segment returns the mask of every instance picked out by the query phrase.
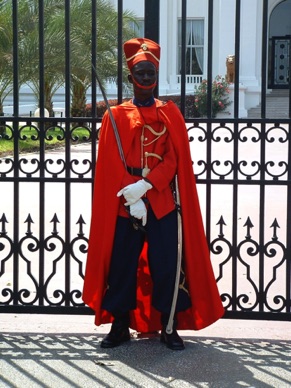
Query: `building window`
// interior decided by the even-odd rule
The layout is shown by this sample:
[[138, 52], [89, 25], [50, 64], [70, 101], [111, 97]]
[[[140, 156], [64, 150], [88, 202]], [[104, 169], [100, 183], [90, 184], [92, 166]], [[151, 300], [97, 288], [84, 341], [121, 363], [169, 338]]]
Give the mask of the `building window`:
[[133, 22], [130, 22], [130, 28], [132, 29], [134, 37], [140, 38], [144, 37], [144, 20], [142, 19], [137, 19]]
[[[186, 22], [186, 75], [202, 75], [204, 67], [204, 20], [200, 19], [188, 19]], [[182, 45], [181, 32], [182, 22], [183, 21], [179, 20], [178, 25], [178, 44], [179, 48], [178, 65], [179, 73], [181, 73], [181, 53]]]

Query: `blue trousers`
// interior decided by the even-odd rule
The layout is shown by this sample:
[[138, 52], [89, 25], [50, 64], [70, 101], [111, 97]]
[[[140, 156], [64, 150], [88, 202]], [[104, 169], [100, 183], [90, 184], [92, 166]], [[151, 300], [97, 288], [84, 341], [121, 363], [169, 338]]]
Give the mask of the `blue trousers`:
[[[137, 273], [138, 261], [145, 239], [148, 241], [148, 261], [153, 285], [152, 300], [153, 307], [159, 311], [168, 314], [171, 310], [176, 274], [178, 241], [177, 240], [177, 214], [176, 210], [159, 220], [155, 216], [149, 206], [147, 222], [144, 232], [140, 230], [135, 230], [130, 220], [124, 217], [118, 217], [116, 226], [115, 235], [108, 280], [108, 287], [103, 299], [102, 308], [114, 314], [120, 314], [136, 308]], [[179, 290], [176, 312], [185, 310], [191, 306], [191, 302], [187, 291], [184, 287]]]

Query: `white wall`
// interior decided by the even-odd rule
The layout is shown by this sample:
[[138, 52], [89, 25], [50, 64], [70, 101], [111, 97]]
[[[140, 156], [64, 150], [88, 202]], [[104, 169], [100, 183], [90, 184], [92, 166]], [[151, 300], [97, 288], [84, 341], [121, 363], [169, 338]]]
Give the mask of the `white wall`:
[[144, 18], [144, 0], [123, 0], [123, 6], [124, 10], [129, 10], [133, 12], [137, 17]]
[[226, 72], [226, 59], [227, 55], [234, 55], [235, 45], [235, 2], [231, 0], [219, 0], [214, 2], [214, 28], [213, 37], [213, 74], [214, 78], [217, 75], [225, 76]]

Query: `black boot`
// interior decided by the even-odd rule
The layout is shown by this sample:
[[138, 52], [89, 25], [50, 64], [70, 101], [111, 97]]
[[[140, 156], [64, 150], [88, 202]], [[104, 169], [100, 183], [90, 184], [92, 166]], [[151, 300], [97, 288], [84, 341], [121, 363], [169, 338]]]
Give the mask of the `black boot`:
[[160, 340], [163, 344], [164, 342], [168, 348], [172, 350], [184, 350], [185, 348], [184, 343], [182, 339], [178, 334], [176, 330], [177, 326], [177, 319], [175, 315], [174, 319], [172, 333], [168, 334], [166, 331], [166, 328], [168, 323], [169, 315], [167, 314], [162, 314], [161, 317], [162, 328]]
[[122, 314], [114, 314], [114, 320], [112, 324], [110, 332], [106, 335], [104, 339], [102, 340], [101, 345], [102, 348], [112, 348], [118, 346], [122, 343], [130, 340], [129, 323], [129, 313], [126, 313]]

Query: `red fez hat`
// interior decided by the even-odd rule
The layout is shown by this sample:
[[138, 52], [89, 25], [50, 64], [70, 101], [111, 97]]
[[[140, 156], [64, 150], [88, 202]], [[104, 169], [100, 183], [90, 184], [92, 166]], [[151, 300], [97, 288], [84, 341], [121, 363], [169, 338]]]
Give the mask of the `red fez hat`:
[[148, 61], [152, 62], [157, 69], [159, 67], [160, 53], [160, 46], [155, 42], [151, 40], [144, 38], [134, 38], [124, 43], [124, 51], [127, 63], [130, 71], [134, 65], [141, 61]]

